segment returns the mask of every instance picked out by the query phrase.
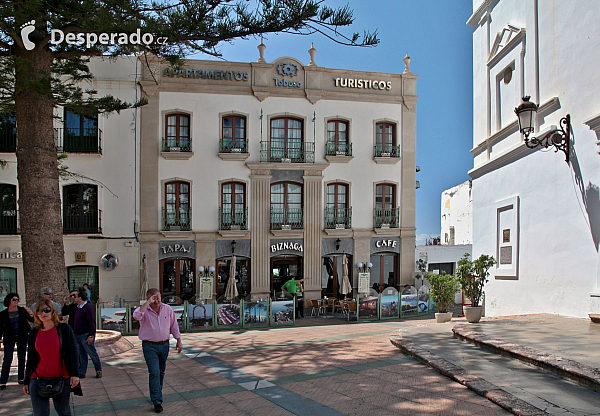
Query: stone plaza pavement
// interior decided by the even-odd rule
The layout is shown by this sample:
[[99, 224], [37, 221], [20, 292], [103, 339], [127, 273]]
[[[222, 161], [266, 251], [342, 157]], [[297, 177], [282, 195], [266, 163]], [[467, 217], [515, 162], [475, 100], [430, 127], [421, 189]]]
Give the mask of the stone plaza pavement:
[[[393, 331], [434, 324], [434, 319], [404, 320], [344, 324], [339, 320], [314, 317], [298, 321], [299, 326], [265, 330], [226, 331], [183, 334], [184, 353], [178, 354], [171, 350], [164, 385], [164, 415], [425, 415], [503, 415], [509, 413], [490, 401], [403, 353], [390, 343], [389, 336]], [[135, 345], [133, 350], [103, 359], [103, 379], [86, 378], [82, 380], [84, 396], [74, 398], [75, 415], [143, 415], [154, 414], [149, 398], [147, 369], [141, 351], [141, 344], [136, 337], [128, 337]], [[24, 395], [12, 375], [6, 390], [0, 392], [0, 415], [31, 415], [30, 397]]]

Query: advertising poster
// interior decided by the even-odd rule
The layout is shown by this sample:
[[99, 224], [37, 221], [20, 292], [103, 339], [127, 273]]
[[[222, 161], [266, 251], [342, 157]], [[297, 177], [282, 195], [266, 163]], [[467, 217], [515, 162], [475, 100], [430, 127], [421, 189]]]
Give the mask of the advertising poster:
[[207, 329], [212, 328], [213, 324], [213, 306], [211, 302], [207, 304], [202, 304], [196, 305], [192, 304], [188, 305], [189, 325], [190, 329]]
[[217, 326], [236, 326], [240, 325], [240, 308], [238, 304], [217, 304]]
[[358, 319], [367, 319], [378, 318], [378, 302], [379, 298], [375, 296], [369, 296], [365, 297], [359, 298], [359, 302]]
[[271, 305], [272, 310], [271, 313], [271, 320], [272, 324], [288, 324], [293, 323], [294, 313], [294, 304], [293, 300], [287, 300], [283, 301], [273, 301]]
[[106, 330], [111, 330], [121, 332], [125, 332], [126, 328], [126, 308], [101, 308], [101, 319], [102, 325], [101, 329]]
[[416, 315], [418, 312], [418, 294], [408, 294], [406, 295], [401, 295], [401, 312], [402, 316], [412, 315]]
[[419, 289], [418, 296], [418, 313], [426, 313], [433, 312], [433, 306], [430, 300], [429, 291], [429, 287], [423, 286]]
[[390, 294], [382, 294], [381, 299], [381, 319], [388, 318], [398, 318], [399, 314], [398, 295], [396, 290], [396, 295]]
[[268, 308], [268, 303], [256, 301], [257, 302], [244, 302], [244, 327], [255, 326], [263, 326], [267, 324]]

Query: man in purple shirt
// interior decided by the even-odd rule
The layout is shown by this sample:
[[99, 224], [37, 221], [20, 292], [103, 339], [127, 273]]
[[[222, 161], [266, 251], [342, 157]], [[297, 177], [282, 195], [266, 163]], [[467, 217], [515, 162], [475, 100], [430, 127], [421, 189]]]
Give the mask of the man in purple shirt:
[[142, 341], [142, 349], [149, 373], [149, 387], [151, 400], [156, 413], [163, 412], [162, 404], [163, 400], [162, 391], [167, 359], [169, 352], [169, 340], [171, 333], [177, 341], [176, 348], [179, 354], [183, 348], [179, 328], [175, 314], [171, 307], [161, 302], [161, 296], [159, 290], [151, 287], [146, 293], [147, 301], [133, 312], [133, 319], [140, 321], [139, 337]]
[[95, 347], [96, 326], [95, 309], [87, 300], [87, 295], [85, 289], [79, 287], [77, 295], [74, 300], [77, 305], [73, 328], [79, 348], [80, 354], [80, 371], [79, 378], [85, 378], [88, 365], [88, 354], [92, 360], [96, 373], [96, 378], [102, 378], [102, 369], [99, 357]]

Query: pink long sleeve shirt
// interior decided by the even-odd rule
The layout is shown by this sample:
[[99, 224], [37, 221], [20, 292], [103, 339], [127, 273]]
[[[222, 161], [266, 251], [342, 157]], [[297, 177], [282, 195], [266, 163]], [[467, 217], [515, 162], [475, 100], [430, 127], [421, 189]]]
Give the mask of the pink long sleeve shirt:
[[169, 339], [171, 333], [177, 340], [181, 337], [176, 317], [172, 307], [161, 302], [158, 315], [149, 305], [145, 312], [141, 312], [139, 306], [133, 313], [133, 319], [140, 321], [139, 338], [144, 341], [161, 342]]

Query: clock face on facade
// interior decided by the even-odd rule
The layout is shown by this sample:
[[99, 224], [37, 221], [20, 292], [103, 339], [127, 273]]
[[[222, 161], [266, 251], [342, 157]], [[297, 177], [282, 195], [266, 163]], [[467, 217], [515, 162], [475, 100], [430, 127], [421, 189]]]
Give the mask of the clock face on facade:
[[118, 265], [118, 259], [115, 255], [111, 253], [106, 253], [108, 254], [103, 255], [101, 259], [101, 266], [106, 270], [114, 270]]

